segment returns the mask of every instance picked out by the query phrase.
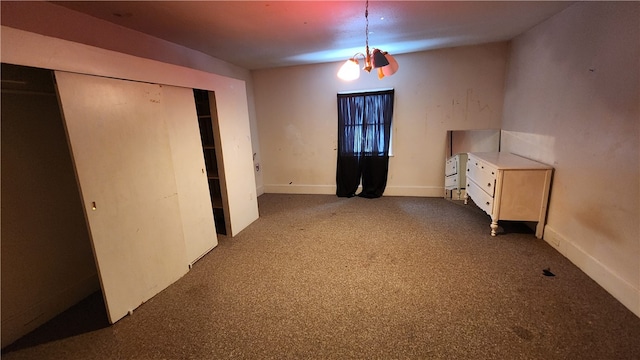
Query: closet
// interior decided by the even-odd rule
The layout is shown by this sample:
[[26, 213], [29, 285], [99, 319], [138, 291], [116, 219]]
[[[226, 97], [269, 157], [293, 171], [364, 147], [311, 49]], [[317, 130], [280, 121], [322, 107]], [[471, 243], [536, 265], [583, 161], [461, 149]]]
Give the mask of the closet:
[[[3, 211], [2, 242], [3, 267], [2, 340], [4, 346], [101, 288], [110, 324], [118, 321], [187, 273], [193, 264], [218, 244], [216, 223], [222, 233], [231, 233], [222, 159], [223, 155], [214, 92], [145, 82], [3, 64], [2, 172], [14, 174], [2, 183]], [[253, 175], [250, 149], [229, 141], [233, 148], [231, 174]], [[225, 131], [248, 134], [248, 125], [232, 116]], [[252, 177], [252, 188], [238, 180], [232, 189], [255, 195]], [[45, 85], [25, 90], [19, 86], [38, 83]], [[14, 69], [23, 77], [8, 78]], [[221, 96], [226, 105], [232, 93]], [[203, 141], [201, 130], [206, 130], [208, 141]], [[200, 102], [197, 94], [205, 95], [206, 103]], [[245, 195], [237, 203], [248, 203]], [[246, 222], [247, 215], [241, 214], [240, 221]], [[251, 206], [258, 208], [254, 195]], [[219, 211], [223, 216], [213, 221]]]
[[1, 190], [2, 204], [1, 248], [2, 266], [2, 348], [101, 288], [74, 171], [73, 161], [70, 154], [51, 70], [7, 64], [3, 63], [1, 71], [2, 83], [2, 130], [1, 134], [2, 174]]
[[206, 251], [217, 244], [201, 151], [197, 146], [199, 135], [192, 89], [56, 71], [55, 74], [59, 96], [95, 256], [110, 321], [116, 321], [186, 274], [189, 265], [202, 255], [201, 250], [189, 255], [191, 247], [205, 241], [202, 251]]
[[[14, 137], [6, 130], [5, 115], [18, 102], [2, 101], [2, 168], [9, 164], [5, 156], [14, 156], [13, 166], [30, 166], [22, 181], [3, 178], [2, 255], [2, 344], [9, 343], [100, 288], [106, 298], [111, 323], [129, 313], [188, 271], [190, 266], [217, 243], [217, 237], [200, 136], [193, 89], [205, 89], [215, 94], [218, 160], [222, 165], [221, 192], [227, 194], [228, 211], [225, 215], [227, 235], [232, 238], [258, 218], [258, 213], [247, 89], [244, 81], [214, 73], [147, 59], [4, 27], [2, 32], [3, 54], [3, 63], [46, 70], [50, 85], [53, 71], [58, 85], [50, 87], [46, 95], [34, 95], [35, 101], [50, 104], [57, 115], [58, 137], [45, 123], [43, 115], [19, 116], [15, 126], [31, 125]], [[34, 215], [50, 212], [63, 215], [71, 203], [75, 203], [75, 216], [45, 223]], [[57, 265], [70, 265], [78, 263], [67, 257], [77, 253], [84, 270], [50, 271]], [[67, 153], [67, 170], [47, 158], [54, 150]], [[5, 190], [6, 184], [30, 185], [40, 181], [38, 190]], [[25, 219], [23, 228], [13, 229], [5, 225], [18, 218]], [[42, 239], [34, 242], [30, 231], [43, 233]], [[78, 241], [78, 246], [64, 246], [64, 240]], [[68, 235], [58, 230], [76, 229], [76, 235]], [[16, 284], [15, 291], [3, 291], [9, 283]], [[123, 243], [117, 239], [123, 234], [130, 240]], [[159, 223], [158, 229], [167, 229], [169, 236], [154, 228]], [[120, 285], [111, 281], [119, 277], [124, 282]], [[50, 140], [62, 139], [54, 148]], [[117, 120], [120, 113], [129, 121]], [[93, 155], [85, 154], [84, 149], [95, 151]]]
[[223, 168], [218, 159], [222, 159], [220, 151], [220, 147], [216, 146], [217, 124], [217, 112], [215, 106], [215, 93], [200, 89], [193, 89], [194, 96], [204, 158], [209, 191], [211, 200], [216, 229], [217, 233], [225, 235], [228, 233], [227, 226], [229, 222], [226, 218], [229, 212], [224, 210], [228, 206], [227, 198], [223, 172]]

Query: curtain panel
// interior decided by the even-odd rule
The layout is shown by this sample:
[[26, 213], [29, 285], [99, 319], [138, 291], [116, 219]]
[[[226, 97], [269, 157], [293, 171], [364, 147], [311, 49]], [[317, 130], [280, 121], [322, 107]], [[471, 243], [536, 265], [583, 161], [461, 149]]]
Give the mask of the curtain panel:
[[336, 177], [337, 190], [336, 195], [340, 197], [350, 197], [355, 196], [359, 185], [362, 181], [362, 191], [358, 196], [369, 198], [374, 198], [382, 196], [387, 182], [390, 140], [394, 98], [394, 89], [375, 92], [341, 94], [337, 95], [338, 109], [338, 153]]

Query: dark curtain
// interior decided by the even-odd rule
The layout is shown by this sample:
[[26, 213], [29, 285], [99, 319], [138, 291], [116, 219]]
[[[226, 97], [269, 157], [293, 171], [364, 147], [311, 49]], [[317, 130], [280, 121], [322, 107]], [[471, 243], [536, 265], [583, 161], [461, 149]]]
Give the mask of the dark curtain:
[[358, 186], [362, 181], [362, 191], [358, 196], [369, 198], [381, 197], [386, 187], [389, 156], [388, 157], [391, 129], [391, 123], [393, 111], [394, 90], [353, 94], [338, 94], [338, 153], [336, 177], [337, 190], [336, 194], [340, 197], [355, 197]]

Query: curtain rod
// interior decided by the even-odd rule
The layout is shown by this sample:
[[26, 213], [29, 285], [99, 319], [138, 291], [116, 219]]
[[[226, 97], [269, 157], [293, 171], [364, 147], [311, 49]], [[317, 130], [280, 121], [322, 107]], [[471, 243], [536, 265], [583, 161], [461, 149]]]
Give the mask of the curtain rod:
[[345, 91], [336, 93], [339, 95], [344, 94], [353, 94], [369, 92], [374, 92], [387, 91], [394, 90], [394, 88], [383, 88], [381, 89], [377, 89], [363, 90]]

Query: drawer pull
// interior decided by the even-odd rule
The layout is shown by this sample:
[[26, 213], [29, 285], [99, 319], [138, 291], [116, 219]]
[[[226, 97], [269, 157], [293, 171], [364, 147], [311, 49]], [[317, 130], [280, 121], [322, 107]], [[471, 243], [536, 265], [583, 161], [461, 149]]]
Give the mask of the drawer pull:
[[486, 205], [489, 205], [491, 203], [487, 202], [486, 201]]
[[491, 183], [488, 183], [487, 186], [490, 187], [491, 187]]

